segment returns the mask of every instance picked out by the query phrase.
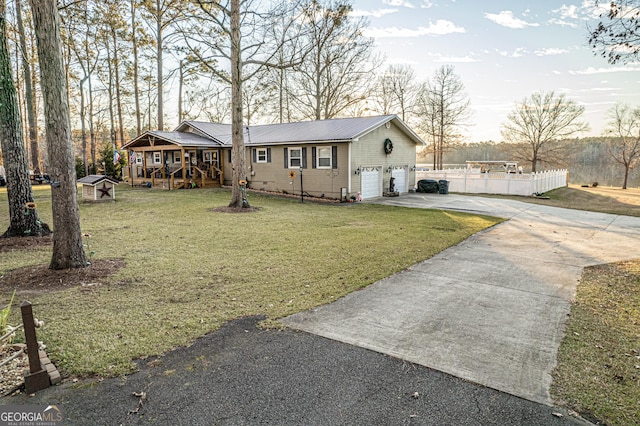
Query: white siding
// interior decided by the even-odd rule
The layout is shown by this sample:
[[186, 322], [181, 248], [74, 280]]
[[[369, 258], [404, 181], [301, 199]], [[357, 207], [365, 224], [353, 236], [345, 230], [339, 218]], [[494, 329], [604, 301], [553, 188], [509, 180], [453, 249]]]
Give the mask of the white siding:
[[363, 199], [374, 198], [382, 195], [381, 190], [381, 185], [380, 168], [373, 167], [371, 168], [365, 168], [361, 170], [361, 178], [362, 186], [361, 195]]

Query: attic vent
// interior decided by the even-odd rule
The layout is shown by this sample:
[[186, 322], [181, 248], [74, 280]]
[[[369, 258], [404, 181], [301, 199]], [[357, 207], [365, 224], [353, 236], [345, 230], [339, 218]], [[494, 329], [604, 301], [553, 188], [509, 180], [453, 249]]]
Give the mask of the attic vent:
[[385, 126], [388, 130], [390, 127], [390, 122], [386, 122], [385, 125]]

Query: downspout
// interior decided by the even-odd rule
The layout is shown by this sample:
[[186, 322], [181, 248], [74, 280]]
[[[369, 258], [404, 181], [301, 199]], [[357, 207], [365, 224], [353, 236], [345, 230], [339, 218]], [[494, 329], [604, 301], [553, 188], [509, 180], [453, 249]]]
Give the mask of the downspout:
[[350, 196], [352, 192], [352, 145], [353, 141], [350, 141], [348, 145], [348, 186], [347, 193], [348, 191], [348, 196]]

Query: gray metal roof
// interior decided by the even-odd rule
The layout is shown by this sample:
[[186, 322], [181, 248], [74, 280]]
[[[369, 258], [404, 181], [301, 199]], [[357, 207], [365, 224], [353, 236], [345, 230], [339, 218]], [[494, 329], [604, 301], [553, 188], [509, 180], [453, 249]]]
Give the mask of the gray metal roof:
[[229, 124], [194, 121], [185, 121], [178, 126], [175, 130], [177, 132], [183, 132], [191, 130], [196, 134], [216, 141], [222, 144], [230, 144], [231, 136], [231, 125]]
[[104, 181], [108, 181], [114, 184], [118, 184], [119, 183], [115, 180], [105, 175], [87, 175], [87, 176], [80, 178], [77, 182], [79, 183], [91, 185], [95, 186], [99, 183]]
[[[301, 143], [336, 142], [345, 142], [354, 141], [388, 122], [393, 121], [417, 144], [424, 144], [422, 140], [395, 115], [349, 118], [263, 125], [245, 126], [244, 141], [246, 145], [263, 145]], [[231, 126], [227, 124], [222, 124], [192, 121], [187, 121], [179, 126], [178, 129], [193, 128], [196, 132], [208, 135], [218, 140], [224, 145], [231, 145]]]
[[[347, 118], [276, 124], [245, 126], [244, 133], [244, 141], [246, 145], [273, 145], [299, 143], [348, 142], [357, 140], [368, 133], [389, 122], [393, 122], [411, 139], [417, 144], [424, 145], [422, 139], [413, 132], [406, 124], [395, 115]], [[231, 124], [212, 123], [196, 121], [185, 121], [178, 126], [174, 132], [156, 131], [149, 131], [126, 144], [123, 148], [138, 146], [145, 142], [143, 136], [154, 136], [180, 146], [211, 147], [232, 145]]]
[[148, 131], [129, 142], [121, 147], [124, 149], [142, 145], [146, 145], [146, 138], [153, 137], [181, 146], [212, 147], [216, 147], [221, 144], [219, 141], [192, 133], [176, 131]]

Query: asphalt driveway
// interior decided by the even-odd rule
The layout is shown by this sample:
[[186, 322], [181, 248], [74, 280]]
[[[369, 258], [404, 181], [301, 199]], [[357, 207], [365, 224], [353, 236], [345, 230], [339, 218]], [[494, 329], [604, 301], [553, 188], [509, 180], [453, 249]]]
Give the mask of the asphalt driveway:
[[583, 425], [587, 424], [564, 410], [539, 404], [465, 381], [437, 371], [382, 354], [307, 333], [290, 330], [261, 330], [257, 328], [258, 317], [234, 320], [215, 332], [200, 338], [190, 347], [177, 349], [158, 357], [140, 361], [140, 371], [129, 376], [101, 381], [92, 380], [70, 381], [37, 393], [33, 396], [23, 395], [0, 399], [0, 404], [54, 404], [61, 408], [65, 425], [204, 425], [448, 425], [523, 425], [532, 426]]
[[382, 198], [373, 202], [407, 207], [458, 210], [504, 217], [510, 220], [478, 234], [428, 260], [330, 304], [286, 318], [284, 322], [287, 326], [396, 357], [438, 370], [479, 384], [540, 403], [551, 404], [549, 388], [570, 305], [583, 268], [587, 266], [640, 257], [640, 218], [556, 208], [516, 201], [449, 194], [409, 194], [398, 198]]

